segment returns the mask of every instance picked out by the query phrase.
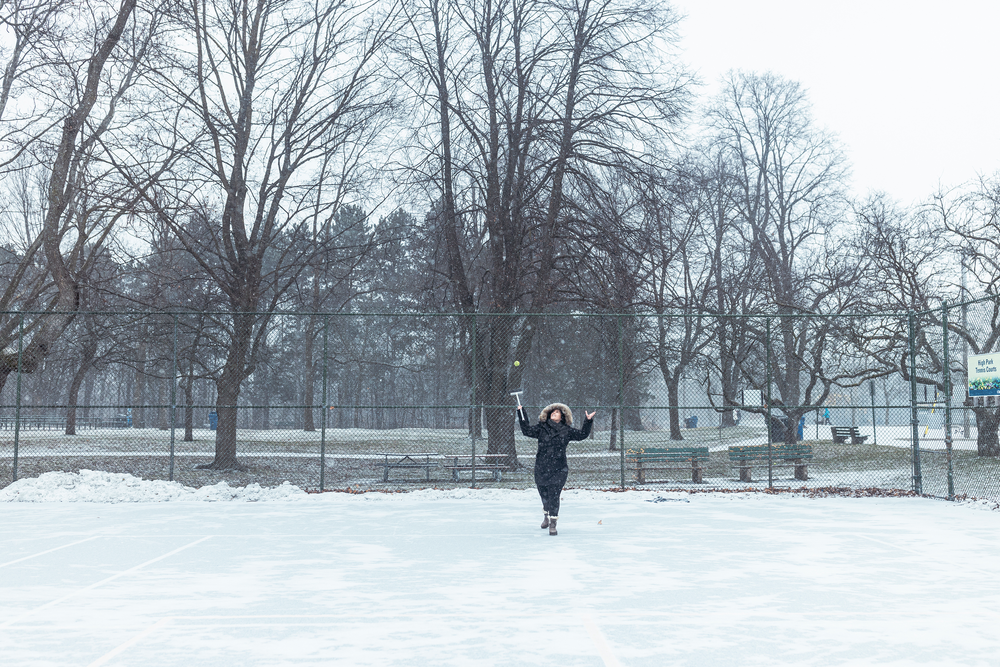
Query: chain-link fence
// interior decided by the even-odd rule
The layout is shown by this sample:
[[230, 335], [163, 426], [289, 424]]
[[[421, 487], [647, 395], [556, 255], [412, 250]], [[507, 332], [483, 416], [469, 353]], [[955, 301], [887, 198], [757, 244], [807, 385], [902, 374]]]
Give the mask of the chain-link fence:
[[38, 338], [52, 314], [11, 311], [2, 315], [4, 385], [0, 394], [0, 485], [50, 471], [102, 470], [199, 486], [224, 481], [232, 485], [293, 483], [308, 489], [385, 489], [482, 485], [531, 487], [535, 444], [517, 429], [514, 408], [519, 393], [530, 422], [551, 401], [568, 404], [579, 427], [585, 411], [597, 410], [592, 434], [569, 448], [570, 487], [726, 488], [809, 487], [904, 490], [940, 496], [1000, 497], [999, 374], [967, 368], [967, 360], [990, 362], [1000, 331], [996, 298], [920, 312], [826, 316], [781, 313], [741, 316], [702, 314], [514, 314], [78, 313], [52, 347], [41, 349]]

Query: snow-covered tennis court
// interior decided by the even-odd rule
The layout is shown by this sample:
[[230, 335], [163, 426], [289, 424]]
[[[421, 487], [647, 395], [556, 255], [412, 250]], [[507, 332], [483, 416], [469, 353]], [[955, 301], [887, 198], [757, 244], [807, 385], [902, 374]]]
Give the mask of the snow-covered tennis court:
[[[557, 537], [538, 529], [541, 514], [535, 492], [497, 489], [306, 495], [293, 489], [233, 491], [224, 486], [181, 492], [179, 486], [96, 473], [104, 478], [61, 477], [61, 498], [120, 502], [0, 502], [0, 654], [4, 665], [600, 665], [996, 665], [1000, 649], [999, 513], [981, 505], [914, 498], [810, 498], [791, 495], [565, 491]], [[0, 490], [0, 500], [31, 499], [33, 479]], [[55, 498], [55, 487], [36, 491]]]

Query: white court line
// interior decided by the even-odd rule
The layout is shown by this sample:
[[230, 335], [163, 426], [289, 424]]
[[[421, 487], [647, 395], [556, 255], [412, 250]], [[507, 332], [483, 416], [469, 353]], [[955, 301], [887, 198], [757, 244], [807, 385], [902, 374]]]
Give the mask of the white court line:
[[[158, 630], [175, 621], [190, 622], [209, 620], [274, 619], [316, 619], [341, 620], [346, 615], [336, 614], [289, 614], [287, 615], [207, 615], [176, 617], [164, 617], [152, 625], [89, 664], [88, 667], [99, 667]], [[611, 651], [606, 640], [592, 617], [586, 615], [583, 619], [585, 627], [606, 667], [623, 667]], [[210, 628], [285, 627], [328, 627], [328, 624], [253, 623], [247, 624], [234, 624], [212, 624]], [[380, 613], [378, 618], [385, 618]], [[547, 614], [541, 616], [547, 618]]]
[[[927, 553], [901, 546], [859, 533], [855, 533], [856, 536], [887, 546], [894, 549], [908, 552], [919, 556], [926, 557]], [[975, 572], [991, 578], [995, 576], [995, 572], [991, 573], [961, 564], [960, 570]]]
[[583, 623], [598, 653], [602, 659], [606, 667], [622, 667], [621, 663], [617, 659], [612, 652], [603, 634], [592, 617], [588, 615], [583, 617]]
[[100, 536], [92, 536], [79, 541], [64, 545], [28, 556], [0, 564], [0, 568], [27, 560], [73, 546], [92, 540], [96, 539]]
[[75, 591], [55, 600], [51, 601], [24, 613], [1, 624], [0, 629], [8, 627], [19, 621], [35, 614], [47, 608], [58, 604], [68, 599], [80, 594], [94, 589], [107, 583], [171, 556], [211, 538], [213, 536], [206, 536], [170, 552], [118, 573], [86, 587]]
[[97, 667], [104, 664], [114, 657], [132, 646], [142, 640], [156, 630], [172, 621], [172, 617], [165, 617], [155, 623], [149, 627], [88, 665], [88, 667]]

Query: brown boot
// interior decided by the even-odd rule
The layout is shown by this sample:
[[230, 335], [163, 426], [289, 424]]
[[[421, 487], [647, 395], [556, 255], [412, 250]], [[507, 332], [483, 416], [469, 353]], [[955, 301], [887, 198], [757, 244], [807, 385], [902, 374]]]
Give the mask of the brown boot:
[[545, 511], [543, 522], [542, 522], [540, 527], [543, 529], [547, 528], [550, 524], [550, 520], [549, 513]]
[[549, 535], [558, 535], [556, 527], [558, 516], [549, 516], [549, 524], [548, 522]]

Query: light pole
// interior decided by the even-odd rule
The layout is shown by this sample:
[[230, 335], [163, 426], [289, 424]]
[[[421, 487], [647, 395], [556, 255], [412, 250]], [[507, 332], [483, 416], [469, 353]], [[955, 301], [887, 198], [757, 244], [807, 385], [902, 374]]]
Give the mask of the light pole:
[[[968, 366], [968, 342], [966, 336], [968, 320], [967, 319], [967, 305], [968, 299], [966, 283], [966, 266], [967, 250], [963, 249], [961, 256], [961, 293], [962, 303], [961, 307], [962, 329], [963, 333], [962, 338], [963, 355], [962, 362], [965, 369], [964, 377], [965, 387], [969, 387]], [[962, 433], [964, 438], [969, 438], [970, 434], [969, 419], [969, 411], [964, 405], [962, 410], [963, 420], [963, 429]]]

